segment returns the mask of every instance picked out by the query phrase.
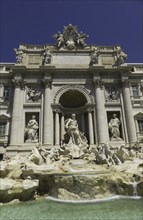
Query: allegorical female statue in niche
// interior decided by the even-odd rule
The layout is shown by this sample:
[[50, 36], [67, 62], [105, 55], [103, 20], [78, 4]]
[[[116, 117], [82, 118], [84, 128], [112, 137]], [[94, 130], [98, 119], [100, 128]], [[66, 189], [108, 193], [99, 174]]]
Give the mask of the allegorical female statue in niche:
[[109, 130], [111, 134], [111, 140], [122, 140], [120, 137], [120, 133], [119, 129], [120, 123], [119, 119], [118, 119], [116, 114], [113, 114], [113, 117], [110, 121], [108, 125], [109, 126]]
[[25, 137], [26, 141], [24, 142], [29, 143], [37, 143], [38, 141], [38, 130], [39, 128], [38, 123], [36, 119], [36, 116], [34, 115], [32, 115], [32, 117], [29, 121], [25, 130]]

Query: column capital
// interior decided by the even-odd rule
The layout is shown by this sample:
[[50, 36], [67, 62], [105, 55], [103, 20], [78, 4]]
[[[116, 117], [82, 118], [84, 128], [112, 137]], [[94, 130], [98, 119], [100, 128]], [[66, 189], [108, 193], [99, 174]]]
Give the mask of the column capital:
[[93, 108], [88, 108], [87, 111], [89, 113], [91, 113], [93, 110]]
[[53, 111], [56, 113], [61, 113], [60, 109], [54, 109]]
[[44, 80], [43, 78], [42, 83], [45, 88], [47, 88], [51, 89], [52, 87], [52, 83], [53, 81], [51, 77], [45, 79]]
[[129, 79], [125, 79], [121, 81], [121, 86], [124, 88], [129, 88], [130, 87], [130, 83]]
[[102, 79], [93, 78], [93, 82], [96, 88], [100, 88], [103, 89], [104, 81], [103, 83]]
[[22, 79], [13, 79], [12, 81], [15, 88], [25, 89], [26, 81]]

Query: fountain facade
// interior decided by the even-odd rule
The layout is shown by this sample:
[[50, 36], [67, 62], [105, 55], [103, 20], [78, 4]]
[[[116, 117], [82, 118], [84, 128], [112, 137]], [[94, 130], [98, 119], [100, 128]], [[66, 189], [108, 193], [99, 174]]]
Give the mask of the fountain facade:
[[[114, 194], [120, 195], [131, 195], [135, 194], [142, 195], [141, 189], [142, 185], [141, 169], [142, 165], [141, 161], [142, 157], [143, 139], [143, 121], [142, 104], [143, 98], [142, 65], [138, 64], [129, 64], [125, 63], [127, 56], [123, 51], [119, 45], [107, 46], [88, 45], [84, 42], [88, 36], [82, 32], [75, 26], [70, 24], [65, 26], [63, 32], [58, 32], [53, 36], [56, 40], [55, 45], [27, 45], [21, 44], [18, 49], [15, 49], [16, 57], [16, 63], [10, 64], [0, 64], [2, 81], [0, 89], [1, 112], [0, 115], [0, 153], [2, 161], [0, 174], [3, 182], [2, 189], [2, 201], [8, 201], [16, 197], [21, 200], [26, 185], [31, 197], [35, 197], [35, 193], [48, 193], [59, 198], [92, 199], [99, 197], [103, 197]], [[133, 179], [133, 175], [137, 175], [140, 180], [135, 184]], [[9, 196], [9, 190], [11, 190], [11, 196]], [[5, 179], [7, 188], [4, 186]], [[37, 180], [32, 185], [31, 182]]]

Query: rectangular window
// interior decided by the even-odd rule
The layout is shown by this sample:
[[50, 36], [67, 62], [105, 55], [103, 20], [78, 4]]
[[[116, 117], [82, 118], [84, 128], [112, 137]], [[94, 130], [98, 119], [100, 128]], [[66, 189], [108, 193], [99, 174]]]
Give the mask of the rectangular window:
[[139, 90], [137, 85], [132, 85], [132, 91], [133, 97], [138, 97], [139, 95]]
[[143, 120], [137, 120], [138, 124], [139, 133], [143, 133]]
[[9, 99], [9, 95], [10, 91], [9, 86], [4, 86], [4, 90], [3, 94], [4, 100], [8, 100]]
[[6, 128], [6, 122], [0, 122], [0, 136], [5, 136]]

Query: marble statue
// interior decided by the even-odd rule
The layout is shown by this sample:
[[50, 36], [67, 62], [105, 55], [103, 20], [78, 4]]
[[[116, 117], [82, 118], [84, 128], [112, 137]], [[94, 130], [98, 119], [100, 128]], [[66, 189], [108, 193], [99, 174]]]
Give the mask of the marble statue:
[[29, 143], [34, 143], [38, 142], [38, 127], [39, 129], [38, 123], [36, 119], [36, 117], [34, 114], [31, 119], [29, 121], [25, 130], [25, 137], [26, 141], [24, 142]]
[[14, 50], [16, 54], [16, 62], [17, 64], [21, 64], [23, 59], [23, 51], [19, 49], [14, 48]]
[[67, 25], [69, 26], [64, 26], [63, 34], [61, 34], [60, 30], [58, 33], [53, 35], [53, 38], [57, 39], [56, 40], [56, 46], [58, 49], [62, 48], [71, 50], [81, 48], [81, 49], [86, 47], [85, 40], [85, 39], [89, 36], [85, 34], [81, 31], [82, 32], [78, 32], [77, 26], [73, 26], [72, 24]]
[[79, 45], [84, 48], [86, 46], [85, 41], [85, 39], [89, 36], [85, 34], [81, 31], [80, 34], [79, 32], [76, 40], [77, 41], [77, 45]]
[[122, 50], [122, 49], [117, 47], [116, 52], [116, 60], [114, 65], [112, 66], [119, 66], [123, 64], [124, 64], [124, 63], [127, 58], [127, 54], [125, 54]]
[[108, 125], [109, 126], [109, 130], [111, 135], [111, 140], [122, 140], [120, 137], [120, 133], [119, 129], [120, 123], [119, 119], [118, 119], [116, 114], [113, 114], [113, 117], [110, 121]]
[[93, 52], [91, 54], [91, 58], [90, 65], [98, 64], [98, 58], [100, 53], [99, 49], [94, 47]]
[[57, 32], [59, 33], [53, 35], [53, 38], [57, 39], [56, 40], [56, 45], [58, 49], [62, 47], [65, 43], [64, 39], [63, 34], [62, 35], [60, 31]]
[[71, 143], [74, 144], [78, 146], [82, 144], [83, 142], [82, 138], [81, 137], [81, 132], [79, 131], [78, 124], [76, 119], [76, 115], [74, 114], [72, 114], [70, 119], [69, 117], [65, 122], [65, 132], [66, 130], [69, 135], [69, 142], [67, 143]]
[[66, 132], [64, 136], [64, 139], [61, 145], [61, 148], [67, 151], [69, 150], [69, 155], [74, 158], [78, 158], [82, 156], [83, 155], [85, 150], [88, 146], [86, 137], [85, 137], [83, 132], [80, 132], [76, 118], [76, 115], [74, 114], [72, 114], [70, 119], [69, 117], [65, 122], [65, 130]]
[[48, 47], [42, 54], [42, 63], [43, 65], [48, 64], [52, 63], [51, 62], [52, 55]]

